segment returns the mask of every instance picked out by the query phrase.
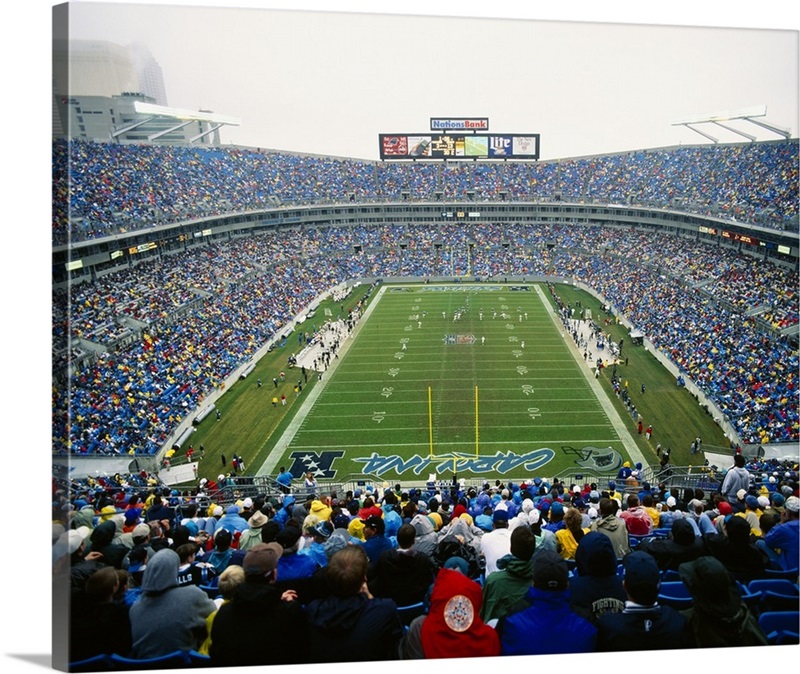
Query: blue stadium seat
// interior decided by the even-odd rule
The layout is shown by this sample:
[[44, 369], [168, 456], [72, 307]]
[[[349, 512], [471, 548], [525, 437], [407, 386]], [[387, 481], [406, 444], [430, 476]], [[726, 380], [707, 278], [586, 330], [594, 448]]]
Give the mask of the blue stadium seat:
[[185, 667], [189, 665], [190, 661], [187, 652], [180, 650], [175, 651], [158, 657], [137, 659], [114, 654], [109, 657], [113, 670], [140, 670], [163, 669]]
[[800, 643], [800, 611], [787, 611], [765, 612], [760, 615], [757, 622], [765, 634], [770, 644], [776, 645], [789, 644], [796, 644]]
[[659, 604], [670, 606], [673, 608], [680, 610], [692, 607], [693, 603], [693, 598], [688, 588], [683, 582], [677, 581], [672, 581], [668, 582], [662, 582], [659, 591], [658, 600]]
[[69, 663], [68, 667], [68, 671], [77, 673], [86, 672], [102, 672], [107, 671], [112, 668], [110, 657], [105, 654], [101, 654], [82, 660]]
[[416, 603], [404, 606], [397, 606], [397, 612], [401, 622], [404, 626], [408, 626], [412, 621], [415, 618], [426, 613], [426, 608], [424, 603], [420, 601]]

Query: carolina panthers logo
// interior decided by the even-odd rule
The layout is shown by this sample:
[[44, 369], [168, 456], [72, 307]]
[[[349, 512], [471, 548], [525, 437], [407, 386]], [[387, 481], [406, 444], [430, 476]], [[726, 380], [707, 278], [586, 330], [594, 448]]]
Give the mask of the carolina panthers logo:
[[293, 460], [289, 471], [295, 476], [299, 476], [309, 472], [313, 473], [315, 478], [334, 479], [337, 472], [332, 466], [334, 460], [343, 456], [345, 451], [324, 451], [319, 453], [315, 452], [301, 451], [290, 453], [290, 456]]
[[589, 446], [579, 449], [568, 446], [563, 446], [562, 451], [566, 454], [576, 456], [575, 463], [585, 469], [603, 472], [610, 472], [617, 471], [622, 464], [622, 457], [618, 452], [610, 447], [600, 449], [595, 447]]

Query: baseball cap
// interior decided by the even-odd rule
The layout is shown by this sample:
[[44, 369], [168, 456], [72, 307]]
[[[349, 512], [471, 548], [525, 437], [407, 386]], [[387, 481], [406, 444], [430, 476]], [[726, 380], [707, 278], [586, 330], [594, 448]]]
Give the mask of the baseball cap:
[[496, 509], [493, 514], [493, 522], [497, 523], [498, 522], [508, 522], [508, 518], [509, 519], [507, 510], [503, 509]]
[[562, 591], [567, 589], [569, 573], [566, 560], [554, 551], [545, 549], [540, 552], [534, 557], [533, 566], [533, 586], [541, 590], [552, 591]]
[[375, 515], [373, 515], [364, 520], [364, 527], [368, 527], [376, 530], [380, 534], [385, 533], [385, 524], [382, 518]]
[[623, 558], [624, 576], [627, 585], [633, 588], [644, 586], [649, 587], [654, 586], [658, 586], [660, 582], [660, 572], [654, 557], [645, 552], [631, 552]]
[[277, 543], [261, 543], [248, 550], [244, 558], [242, 566], [246, 575], [262, 575], [272, 572], [277, 566], [278, 561], [281, 557], [284, 549]]

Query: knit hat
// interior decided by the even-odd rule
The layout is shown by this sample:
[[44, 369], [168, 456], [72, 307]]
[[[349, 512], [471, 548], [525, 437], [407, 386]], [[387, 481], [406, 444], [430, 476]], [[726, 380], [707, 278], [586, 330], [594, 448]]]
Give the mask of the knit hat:
[[791, 496], [785, 500], [785, 509], [791, 512], [797, 513], [800, 509], [800, 498], [793, 496]]

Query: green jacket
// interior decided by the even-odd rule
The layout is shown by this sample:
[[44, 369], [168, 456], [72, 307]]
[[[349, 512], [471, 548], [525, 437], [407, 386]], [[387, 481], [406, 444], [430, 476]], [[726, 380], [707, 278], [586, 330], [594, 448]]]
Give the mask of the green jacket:
[[498, 566], [500, 570], [489, 575], [484, 585], [481, 617], [484, 622], [497, 618], [501, 618], [509, 613], [511, 607], [525, 596], [532, 583], [533, 573], [533, 566], [532, 561], [525, 561], [509, 554], [498, 560]]

